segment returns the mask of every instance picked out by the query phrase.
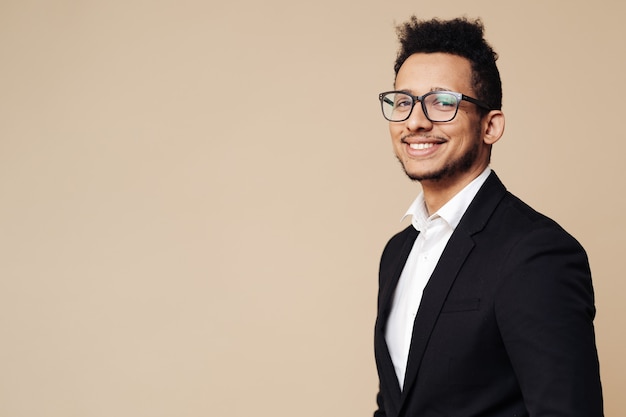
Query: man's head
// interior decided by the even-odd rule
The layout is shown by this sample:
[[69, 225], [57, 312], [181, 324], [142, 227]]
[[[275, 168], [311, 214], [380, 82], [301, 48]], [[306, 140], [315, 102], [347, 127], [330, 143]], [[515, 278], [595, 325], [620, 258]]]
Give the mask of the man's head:
[[459, 190], [482, 172], [489, 163], [492, 145], [501, 137], [504, 129], [504, 114], [500, 111], [501, 101], [501, 86], [498, 71], [495, 65], [496, 55], [483, 38], [483, 27], [478, 21], [473, 23], [463, 19], [448, 21], [433, 20], [422, 22], [413, 18], [398, 29], [401, 45], [395, 67], [396, 73], [394, 91], [380, 94], [380, 99], [384, 115], [390, 122], [390, 131], [395, 153], [410, 178], [421, 182], [423, 187], [431, 185], [451, 192]]
[[478, 99], [486, 103], [491, 109], [502, 109], [502, 89], [500, 76], [496, 63], [498, 56], [485, 40], [483, 36], [484, 29], [481, 20], [470, 21], [464, 18], [460, 18], [446, 21], [437, 19], [420, 21], [414, 15], [411, 19], [397, 28], [398, 35], [401, 46], [394, 67], [396, 75], [406, 59], [415, 53], [446, 53], [466, 58], [471, 64], [473, 86]]

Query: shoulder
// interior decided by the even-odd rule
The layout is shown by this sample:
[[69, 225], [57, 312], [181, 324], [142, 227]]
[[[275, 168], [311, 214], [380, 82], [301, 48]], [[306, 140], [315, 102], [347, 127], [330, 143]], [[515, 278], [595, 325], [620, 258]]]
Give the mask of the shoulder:
[[550, 235], [550, 240], [565, 241], [578, 245], [577, 241], [553, 219], [536, 210], [506, 189], [495, 173], [492, 173], [481, 189], [468, 209], [459, 226], [472, 235], [486, 231], [488, 235], [497, 236], [508, 241], [531, 235], [539, 235], [546, 233]]
[[556, 221], [550, 217], [536, 210], [511, 193], [507, 191], [494, 215], [497, 220], [496, 225], [505, 226], [511, 232], [516, 232], [519, 236], [534, 237], [540, 241], [546, 239], [551, 242], [562, 241], [577, 246], [581, 246], [579, 242]]
[[535, 209], [501, 186], [495, 187], [493, 180], [491, 185], [487, 184], [472, 203], [458, 227], [460, 236], [469, 237], [475, 246], [473, 252], [474, 258], [489, 259], [489, 271], [500, 276], [516, 275], [533, 268], [545, 272], [546, 264], [557, 269], [574, 263], [582, 270], [588, 271], [588, 261], [586, 252], [580, 243], [556, 221]]

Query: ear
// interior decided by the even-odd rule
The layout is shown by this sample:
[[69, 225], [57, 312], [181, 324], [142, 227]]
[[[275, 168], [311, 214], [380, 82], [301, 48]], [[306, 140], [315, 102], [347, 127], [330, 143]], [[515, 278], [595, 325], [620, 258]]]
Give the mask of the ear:
[[498, 141], [504, 133], [505, 123], [505, 118], [503, 112], [500, 110], [492, 110], [484, 117], [482, 122], [483, 140], [486, 144], [491, 145]]

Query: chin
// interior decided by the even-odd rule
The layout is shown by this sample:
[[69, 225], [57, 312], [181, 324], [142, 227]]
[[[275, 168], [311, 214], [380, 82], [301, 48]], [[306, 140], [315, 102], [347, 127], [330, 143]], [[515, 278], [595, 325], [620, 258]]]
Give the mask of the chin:
[[419, 174], [415, 173], [410, 173], [405, 171], [408, 177], [413, 181], [421, 182], [424, 181], [430, 181], [437, 182], [442, 180], [446, 177], [440, 173], [423, 173]]
[[417, 169], [412, 169], [404, 164], [399, 160], [403, 169], [405, 173], [411, 180], [419, 182], [424, 180], [435, 181], [439, 181], [445, 178], [447, 171], [445, 168], [443, 169], [428, 171]]
[[406, 165], [401, 165], [404, 171], [408, 178], [414, 181], [418, 181], [431, 180], [437, 181], [443, 178], [443, 172], [439, 171], [431, 171], [431, 172], [420, 170], [415, 170], [407, 169]]

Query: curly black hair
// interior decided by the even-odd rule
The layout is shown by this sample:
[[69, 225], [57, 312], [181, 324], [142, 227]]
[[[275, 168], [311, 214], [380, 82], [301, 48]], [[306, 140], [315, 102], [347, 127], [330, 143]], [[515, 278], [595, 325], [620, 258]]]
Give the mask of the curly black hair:
[[493, 109], [502, 109], [502, 84], [496, 62], [498, 55], [484, 39], [484, 28], [481, 19], [471, 21], [466, 18], [458, 18], [451, 20], [434, 19], [430, 20], [419, 20], [413, 15], [410, 20], [397, 27], [397, 32], [400, 43], [400, 47], [394, 67], [396, 76], [401, 66], [408, 57], [415, 53], [448, 53], [468, 59], [471, 64], [473, 79], [473, 86], [479, 99], [487, 104]]

